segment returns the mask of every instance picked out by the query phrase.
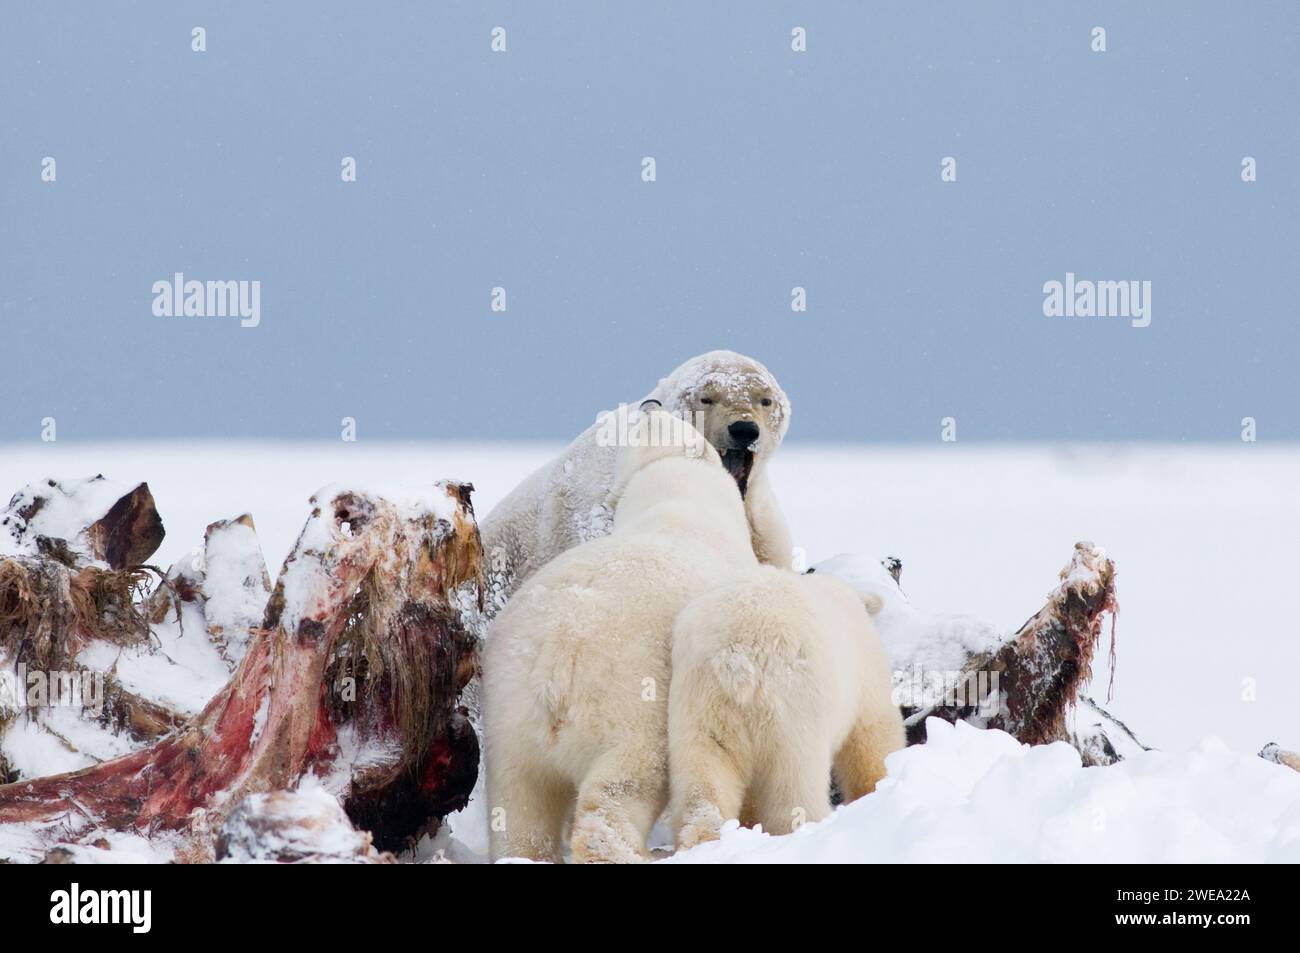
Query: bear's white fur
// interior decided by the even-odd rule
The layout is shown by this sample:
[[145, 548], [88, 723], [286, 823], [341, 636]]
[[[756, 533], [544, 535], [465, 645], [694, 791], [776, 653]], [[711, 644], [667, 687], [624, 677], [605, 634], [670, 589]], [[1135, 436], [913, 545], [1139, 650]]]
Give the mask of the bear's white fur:
[[611, 534], [566, 551], [533, 574], [491, 623], [483, 656], [483, 708], [492, 855], [561, 860], [564, 821], [572, 813], [571, 860], [619, 862], [643, 859], [647, 834], [667, 803], [667, 721], [671, 627], [681, 608], [710, 586], [758, 569], [738, 487], [722, 466], [717, 452], [686, 424], [664, 413], [641, 414], [642, 426], [653, 420], [677, 434], [678, 446], [637, 446], [621, 449], [611, 492], [615, 516]]
[[[554, 557], [583, 542], [608, 534], [613, 519], [607, 501], [614, 478], [616, 447], [606, 438], [607, 411], [557, 458], [527, 477], [481, 521], [480, 529], [488, 562], [487, 616], [493, 616], [520, 585]], [[713, 351], [685, 361], [643, 399], [659, 401], [664, 411], [689, 418], [719, 452], [733, 446], [727, 427], [738, 421], [753, 421], [760, 428], [743, 503], [751, 528], [753, 549], [761, 561], [786, 568], [791, 565], [791, 538], [770, 486], [766, 465], [788, 431], [790, 402], [769, 371], [760, 362], [730, 351]]]
[[689, 603], [674, 625], [669, 716], [671, 807], [676, 843], [680, 850], [717, 837], [724, 821], [733, 817], [772, 834], [788, 833], [803, 822], [822, 819], [831, 811], [828, 780], [833, 766], [846, 802], [870, 792], [885, 773], [884, 756], [906, 744], [900, 712], [892, 700], [890, 665], [868, 612], [880, 609], [875, 597], [863, 597], [844, 581], [820, 574], [802, 575], [761, 566], [738, 581], [715, 588]]

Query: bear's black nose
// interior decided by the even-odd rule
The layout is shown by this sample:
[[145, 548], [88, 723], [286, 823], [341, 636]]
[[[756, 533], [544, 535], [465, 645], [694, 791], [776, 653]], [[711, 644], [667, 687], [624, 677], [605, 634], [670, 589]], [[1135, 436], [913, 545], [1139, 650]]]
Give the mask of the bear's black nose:
[[741, 419], [730, 424], [728, 428], [728, 434], [737, 445], [742, 447], [750, 445], [759, 438], [760, 428], [756, 422]]

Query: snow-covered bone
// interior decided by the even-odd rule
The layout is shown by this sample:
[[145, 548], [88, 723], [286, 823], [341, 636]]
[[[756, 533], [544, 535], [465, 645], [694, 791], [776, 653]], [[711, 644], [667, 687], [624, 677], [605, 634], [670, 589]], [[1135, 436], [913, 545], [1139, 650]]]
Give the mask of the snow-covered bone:
[[1075, 705], [1068, 739], [1078, 752], [1084, 766], [1100, 766], [1112, 764], [1153, 749], [1138, 740], [1126, 724], [1107, 712], [1090, 697], [1084, 697]]
[[[17, 706], [0, 712], [0, 781], [21, 778], [20, 766], [33, 760], [25, 740], [69, 752], [75, 766], [99, 758], [83, 745], [119, 754], [131, 744], [117, 740], [118, 731], [137, 741], [149, 741], [183, 721], [163, 706], [125, 691], [109, 665], [89, 670], [80, 657], [89, 646], [101, 646], [110, 657], [129, 647], [146, 648], [150, 630], [137, 598], [148, 588], [150, 568], [141, 565], [158, 547], [165, 533], [147, 484], [118, 483], [99, 476], [76, 480], [45, 479], [19, 490], [0, 514], [0, 676], [25, 693], [24, 672], [37, 670], [44, 676], [77, 679], [84, 675], [104, 674], [98, 724], [66, 709]], [[20, 724], [12, 718], [20, 709], [27, 713]]]
[[[476, 645], [455, 607], [468, 589], [480, 592], [481, 550], [467, 484], [444, 483], [428, 491], [391, 498], [362, 490], [330, 488], [312, 497], [313, 511], [281, 573], [262, 623], [230, 683], [182, 731], [146, 749], [77, 772], [0, 787], [0, 824], [65, 819], [57, 828], [71, 834], [88, 826], [142, 832], [191, 830], [197, 815], [207, 830], [246, 795], [291, 787], [309, 772], [334, 778], [348, 814], [382, 846], [399, 846], [465, 803], [477, 773], [478, 745], [456, 700], [476, 665]], [[338, 764], [346, 752], [366, 751], [364, 770]], [[342, 670], [336, 649], [349, 658]]]
[[373, 848], [371, 835], [354, 827], [334, 796], [309, 778], [298, 791], [278, 791], [250, 795], [239, 804], [222, 825], [215, 843], [215, 859], [240, 863], [259, 862], [290, 863], [337, 863], [370, 864], [396, 862], [392, 854], [380, 854]]
[[[972, 657], [963, 668], [960, 681], [969, 699], [978, 695], [978, 676], [997, 673], [1001, 700], [985, 726], [1002, 729], [1025, 744], [1044, 744], [1059, 740], [1071, 741], [1067, 717], [1077, 702], [1079, 689], [1091, 679], [1093, 658], [1106, 615], [1111, 617], [1110, 663], [1113, 675], [1115, 618], [1118, 608], [1114, 585], [1115, 567], [1102, 549], [1089, 542], [1078, 542], [1069, 564], [1059, 572], [1061, 582], [1048, 596], [1045, 605], [998, 649]], [[937, 707], [930, 713], [951, 721], [970, 716], [970, 712], [956, 707]], [[909, 718], [909, 729], [926, 730]]]
[[72, 566], [95, 562], [117, 570], [141, 565], [155, 552], [166, 534], [147, 483], [132, 485], [107, 480], [102, 474], [79, 480], [47, 479], [20, 489], [0, 515], [0, 555], [48, 555]]
[[245, 654], [252, 630], [259, 625], [271, 592], [271, 585], [251, 515], [246, 513], [233, 520], [224, 520], [210, 524], [205, 530], [203, 595], [205, 618], [209, 635], [217, 645], [222, 655], [233, 668]]
[[[142, 617], [126, 639], [104, 629], [99, 613], [92, 616], [85, 639], [74, 629], [55, 641], [60, 663], [57, 670], [104, 680], [94, 709], [27, 706], [21, 724], [3, 725], [8, 713], [0, 711], [0, 758], [12, 762], [6, 781], [78, 769], [152, 743], [185, 725], [226, 684], [245, 650], [252, 630], [259, 628], [271, 590], [252, 520], [245, 514], [235, 519], [219, 521], [208, 526], [203, 550], [184, 555], [168, 571], [151, 594], [138, 605], [126, 599], [102, 614], [106, 618]], [[80, 573], [116, 578], [141, 570], [107, 571], [91, 565]], [[17, 662], [41, 668], [29, 653], [16, 659], [9, 675], [22, 677]], [[61, 563], [47, 559], [39, 564], [46, 572], [66, 572]], [[54, 763], [40, 753], [41, 749], [59, 749]], [[46, 599], [34, 600], [48, 612]]]
[[109, 481], [101, 475], [89, 479], [61, 481], [48, 479], [18, 490], [0, 516], [0, 662], [10, 665], [23, 663], [45, 670], [74, 670], [79, 650], [96, 638], [118, 645], [139, 644], [148, 638], [148, 624], [135, 599], [147, 589], [149, 574], [141, 565], [159, 546], [165, 532], [146, 483], [130, 486]]
[[260, 626], [272, 589], [252, 516], [245, 513], [233, 519], [217, 521], [206, 526], [202, 559], [196, 551], [172, 565], [146, 605], [146, 613], [150, 621], [158, 625], [173, 617], [183, 628], [183, 604], [190, 603], [201, 609], [207, 635], [232, 672], [245, 653], [253, 631]]
[[[907, 720], [909, 745], [925, 741], [925, 718], [935, 716], [951, 722], [967, 719], [983, 727], [1003, 728], [1024, 743], [1039, 744], [1057, 740], [1071, 741], [1088, 764], [1111, 763], [1143, 747], [1124, 726], [1086, 698], [1076, 706], [1078, 690], [1090, 679], [1092, 662], [1105, 615], [1112, 615], [1111, 663], [1113, 668], [1115, 599], [1114, 566], [1099, 547], [1081, 541], [1044, 606], [1012, 636], [1006, 638], [991, 624], [970, 616], [926, 612], [911, 605], [898, 584], [902, 565], [894, 558], [883, 560], [844, 554], [817, 564], [812, 571], [838, 574], [861, 592], [879, 597], [883, 607], [874, 619], [895, 670], [895, 695]], [[1070, 711], [1077, 713], [1075, 730], [1068, 728]], [[1001, 697], [988, 698], [995, 687]]]

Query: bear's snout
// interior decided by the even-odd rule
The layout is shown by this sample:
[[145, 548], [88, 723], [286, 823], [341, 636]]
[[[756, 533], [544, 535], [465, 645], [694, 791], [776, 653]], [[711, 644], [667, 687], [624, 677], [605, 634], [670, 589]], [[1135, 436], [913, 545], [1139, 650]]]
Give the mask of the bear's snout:
[[756, 422], [748, 420], [738, 420], [728, 425], [728, 434], [737, 447], [747, 447], [758, 439], [760, 435], [760, 428]]

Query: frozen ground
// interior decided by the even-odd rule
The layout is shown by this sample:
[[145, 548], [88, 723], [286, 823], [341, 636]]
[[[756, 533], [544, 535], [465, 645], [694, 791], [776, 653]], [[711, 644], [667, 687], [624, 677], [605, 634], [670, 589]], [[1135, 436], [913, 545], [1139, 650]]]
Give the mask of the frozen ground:
[[[814, 827], [780, 840], [741, 830], [689, 856], [700, 859], [828, 859], [876, 840], [872, 832], [899, 821], [908, 802], [920, 805], [903, 826], [915, 835], [871, 856], [898, 860], [950, 858], [960, 841], [1027, 824], [1053, 830], [1053, 840], [1012, 839], [1003, 859], [1296, 859], [1293, 841], [1300, 843], [1300, 775], [1253, 757], [1266, 741], [1300, 749], [1291, 678], [1300, 667], [1300, 646], [1286, 607], [1294, 590], [1293, 550], [1300, 535], [1300, 447], [1199, 446], [1007, 447], [820, 447], [792, 445], [783, 448], [773, 465], [774, 484], [809, 565], [843, 551], [899, 556], [904, 562], [902, 583], [914, 605], [928, 610], [972, 613], [1010, 632], [1038, 609], [1079, 538], [1105, 546], [1119, 570], [1118, 667], [1110, 710], [1160, 753], [1112, 768], [1082, 770], [1064, 749], [1021, 750], [1006, 736], [950, 736], [943, 749], [907, 751], [891, 764], [892, 787]], [[550, 445], [362, 444], [225, 443], [0, 445], [0, 495], [46, 475], [66, 477], [102, 473], [116, 480], [148, 479], [169, 533], [156, 562], [166, 565], [199, 546], [206, 523], [250, 511], [273, 577], [307, 516], [307, 497], [330, 482], [422, 483], [443, 477], [469, 479], [480, 515], [559, 448]], [[988, 792], [1014, 794], [1015, 811], [994, 812]], [[828, 834], [862, 829], [852, 849]], [[1171, 826], [1156, 823], [1161, 810], [1178, 815]], [[1253, 816], [1249, 826], [1234, 828], [1233, 816]], [[1093, 693], [1104, 704], [1104, 674]]]

